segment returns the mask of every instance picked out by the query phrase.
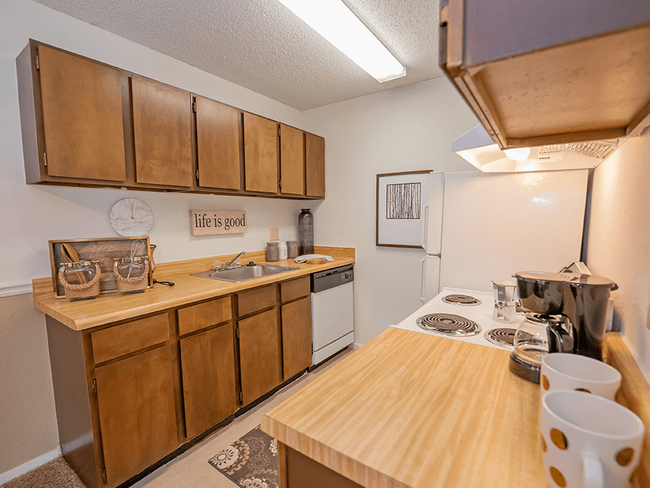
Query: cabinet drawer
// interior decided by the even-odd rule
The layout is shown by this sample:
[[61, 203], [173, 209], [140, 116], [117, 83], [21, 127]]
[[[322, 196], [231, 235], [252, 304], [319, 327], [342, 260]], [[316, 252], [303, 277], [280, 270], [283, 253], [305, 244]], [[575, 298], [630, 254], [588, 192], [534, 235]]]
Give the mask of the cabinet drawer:
[[230, 296], [183, 308], [178, 310], [178, 320], [179, 334], [183, 335], [221, 323], [231, 319], [232, 317], [231, 300]]
[[169, 322], [167, 313], [163, 313], [146, 318], [130, 322], [91, 333], [91, 340], [94, 360], [95, 364], [105, 362], [169, 340]]
[[244, 292], [238, 293], [238, 313], [240, 317], [273, 306], [277, 303], [277, 296], [276, 285], [272, 284], [267, 286]]
[[281, 283], [280, 285], [281, 291], [281, 299], [283, 303], [299, 298], [309, 296], [311, 291], [310, 286], [310, 277], [306, 276], [301, 278]]

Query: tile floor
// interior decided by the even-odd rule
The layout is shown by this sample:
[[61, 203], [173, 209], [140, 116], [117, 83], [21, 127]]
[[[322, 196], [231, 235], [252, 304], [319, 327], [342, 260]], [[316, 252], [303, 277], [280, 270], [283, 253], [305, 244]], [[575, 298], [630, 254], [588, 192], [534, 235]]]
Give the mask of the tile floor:
[[238, 486], [220, 473], [208, 463], [209, 459], [259, 424], [263, 415], [318, 377], [346, 356], [352, 352], [352, 347], [348, 349], [310, 373], [306, 374], [265, 401], [236, 419], [233, 423], [222, 429], [138, 482], [132, 487], [139, 488], [234, 488]]

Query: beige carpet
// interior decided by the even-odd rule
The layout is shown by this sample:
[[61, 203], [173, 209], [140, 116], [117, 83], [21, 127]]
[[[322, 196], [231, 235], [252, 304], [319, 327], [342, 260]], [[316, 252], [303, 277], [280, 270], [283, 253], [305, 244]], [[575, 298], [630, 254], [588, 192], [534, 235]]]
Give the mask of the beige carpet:
[[85, 486], [71, 469], [63, 458], [59, 457], [11, 481], [0, 486], [0, 488], [85, 488]]

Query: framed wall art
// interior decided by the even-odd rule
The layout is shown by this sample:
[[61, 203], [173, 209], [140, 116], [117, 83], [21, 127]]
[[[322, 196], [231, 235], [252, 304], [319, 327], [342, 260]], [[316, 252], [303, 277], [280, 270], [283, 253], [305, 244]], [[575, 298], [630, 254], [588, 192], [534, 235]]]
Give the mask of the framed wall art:
[[377, 174], [376, 213], [376, 246], [414, 248], [422, 248], [425, 228], [425, 214], [424, 209], [429, 197], [429, 176], [431, 170], [381, 174]]

